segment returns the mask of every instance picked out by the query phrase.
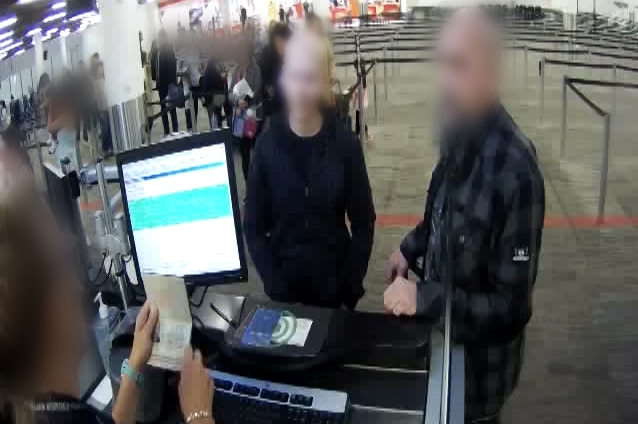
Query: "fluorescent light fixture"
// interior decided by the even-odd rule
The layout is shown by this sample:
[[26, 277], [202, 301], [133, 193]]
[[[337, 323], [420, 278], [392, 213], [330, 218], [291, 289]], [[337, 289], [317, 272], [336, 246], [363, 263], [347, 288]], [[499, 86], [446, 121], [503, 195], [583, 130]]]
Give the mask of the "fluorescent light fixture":
[[5, 33], [0, 34], [0, 40], [3, 40], [12, 37], [14, 35], [14, 31], [10, 31]]
[[7, 55], [7, 53], [0, 53], [0, 60], [4, 59]]
[[70, 17], [72, 18], [69, 18], [69, 21], [73, 22], [74, 21], [81, 20], [87, 18], [93, 17], [97, 15], [98, 14], [94, 11], [91, 11], [83, 13]]
[[52, 38], [52, 34], [47, 34], [41, 38], [43, 42], [51, 39]]
[[9, 27], [13, 25], [17, 22], [17, 18], [15, 17], [11, 17], [13, 18], [10, 18], [0, 21], [0, 29], [3, 29]]
[[69, 36], [71, 32], [71, 30], [67, 28], [60, 32], [59, 36], [63, 38]]
[[23, 45], [22, 41], [20, 41], [5, 47], [4, 46], [1, 50], [0, 48], [0, 53], [5, 53], [7, 52]]
[[25, 52], [25, 49], [21, 49], [17, 51], [14, 53], [14, 57], [15, 56], [19, 55]]
[[17, 3], [17, 4], [22, 5], [32, 3], [36, 1], [39, 1], [37, 0], [19, 0]]
[[56, 10], [63, 9], [66, 7], [66, 2], [62, 1], [60, 2], [54, 3], [51, 7], [52, 10]]
[[5, 40], [1, 42], [0, 43], [0, 48], [2, 48], [10, 45], [16, 41], [12, 39], [7, 39], [9, 40]]
[[47, 23], [64, 18], [66, 16], [66, 12], [62, 12], [52, 15], [49, 16], [43, 19], [43, 23]]
[[59, 28], [55, 27], [56, 28], [52, 28], [46, 31], [46, 34], [49, 35], [56, 33], [59, 31]]
[[42, 28], [38, 28], [40, 27], [32, 29], [25, 34], [28, 36], [33, 36], [39, 33], [42, 33]]

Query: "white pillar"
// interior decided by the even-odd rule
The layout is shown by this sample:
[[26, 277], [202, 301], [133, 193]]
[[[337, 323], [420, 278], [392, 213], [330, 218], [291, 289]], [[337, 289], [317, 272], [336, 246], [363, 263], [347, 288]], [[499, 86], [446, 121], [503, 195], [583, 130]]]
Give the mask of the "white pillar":
[[40, 77], [45, 71], [45, 67], [43, 55], [44, 48], [43, 50], [42, 33], [36, 33], [33, 37], [35, 66], [34, 67], [35, 76], [34, 77], [35, 81], [38, 81]]
[[142, 28], [144, 19], [141, 15], [136, 1], [126, 0], [100, 0], [101, 24], [104, 31], [103, 44], [103, 57], [105, 76], [105, 91], [111, 114], [114, 146], [118, 151], [138, 146], [142, 141], [144, 77], [139, 42], [139, 32]]
[[150, 52], [152, 41], [156, 38], [161, 26], [158, 3], [154, 2], [143, 4], [138, 6], [141, 18], [141, 30], [143, 39], [142, 44], [143, 49], [147, 52]]
[[221, 11], [223, 23], [224, 28], [228, 31], [230, 32], [232, 28], [231, 2], [231, 0], [222, 0], [221, 3]]
[[129, 0], [103, 0], [100, 9], [102, 17], [102, 25], [105, 31], [103, 39], [104, 45], [103, 49], [105, 76], [105, 86], [109, 105], [119, 105], [130, 100], [135, 99], [143, 94], [144, 77], [138, 41], [140, 26], [137, 3]]
[[327, 0], [313, 0], [312, 4], [314, 13], [318, 16], [323, 19], [330, 19], [331, 17], [330, 8], [331, 2]]
[[70, 69], [70, 65], [69, 61], [67, 48], [66, 37], [59, 37], [58, 39], [60, 50], [60, 58], [61, 64], [63, 68], [68, 70]]

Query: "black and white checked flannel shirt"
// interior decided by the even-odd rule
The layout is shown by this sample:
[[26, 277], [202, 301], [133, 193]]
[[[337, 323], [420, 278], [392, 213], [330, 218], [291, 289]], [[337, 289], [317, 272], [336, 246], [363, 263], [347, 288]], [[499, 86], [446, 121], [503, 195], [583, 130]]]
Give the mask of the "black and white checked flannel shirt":
[[417, 311], [442, 323], [444, 284], [427, 276], [445, 275], [445, 263], [431, 263], [432, 258], [441, 258], [440, 252], [426, 255], [427, 245], [444, 249], [447, 243], [430, 241], [430, 234], [435, 200], [442, 185], [451, 211], [442, 215], [451, 218], [451, 230], [447, 235], [443, 229], [437, 233], [451, 237], [450, 246], [453, 257], [454, 293], [453, 302], [453, 340], [466, 346], [466, 420], [496, 416], [517, 383], [522, 364], [524, 329], [532, 314], [532, 291], [537, 272], [545, 210], [544, 179], [537, 163], [535, 149], [503, 108], [499, 106], [489, 127], [484, 133], [449, 156], [450, 160], [441, 159], [432, 174], [423, 221], [405, 237], [401, 245], [401, 251], [410, 264], [410, 268], [422, 278], [418, 285]]

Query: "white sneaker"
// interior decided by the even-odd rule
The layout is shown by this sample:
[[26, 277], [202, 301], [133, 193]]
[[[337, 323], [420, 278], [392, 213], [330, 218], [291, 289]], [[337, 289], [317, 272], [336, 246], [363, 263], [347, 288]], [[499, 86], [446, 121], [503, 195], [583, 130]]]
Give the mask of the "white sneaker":
[[222, 124], [222, 129], [226, 130], [229, 129], [229, 126], [225, 123]]

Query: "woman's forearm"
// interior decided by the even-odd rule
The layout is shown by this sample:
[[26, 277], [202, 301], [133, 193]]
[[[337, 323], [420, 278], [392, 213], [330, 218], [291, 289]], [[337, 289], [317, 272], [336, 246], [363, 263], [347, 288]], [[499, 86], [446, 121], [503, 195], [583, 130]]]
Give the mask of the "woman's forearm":
[[[113, 408], [112, 417], [116, 424], [134, 424], [136, 421], [137, 411], [137, 407], [139, 403], [140, 391], [140, 386], [127, 375], [122, 375], [120, 388]], [[137, 370], [141, 368], [133, 368]]]

